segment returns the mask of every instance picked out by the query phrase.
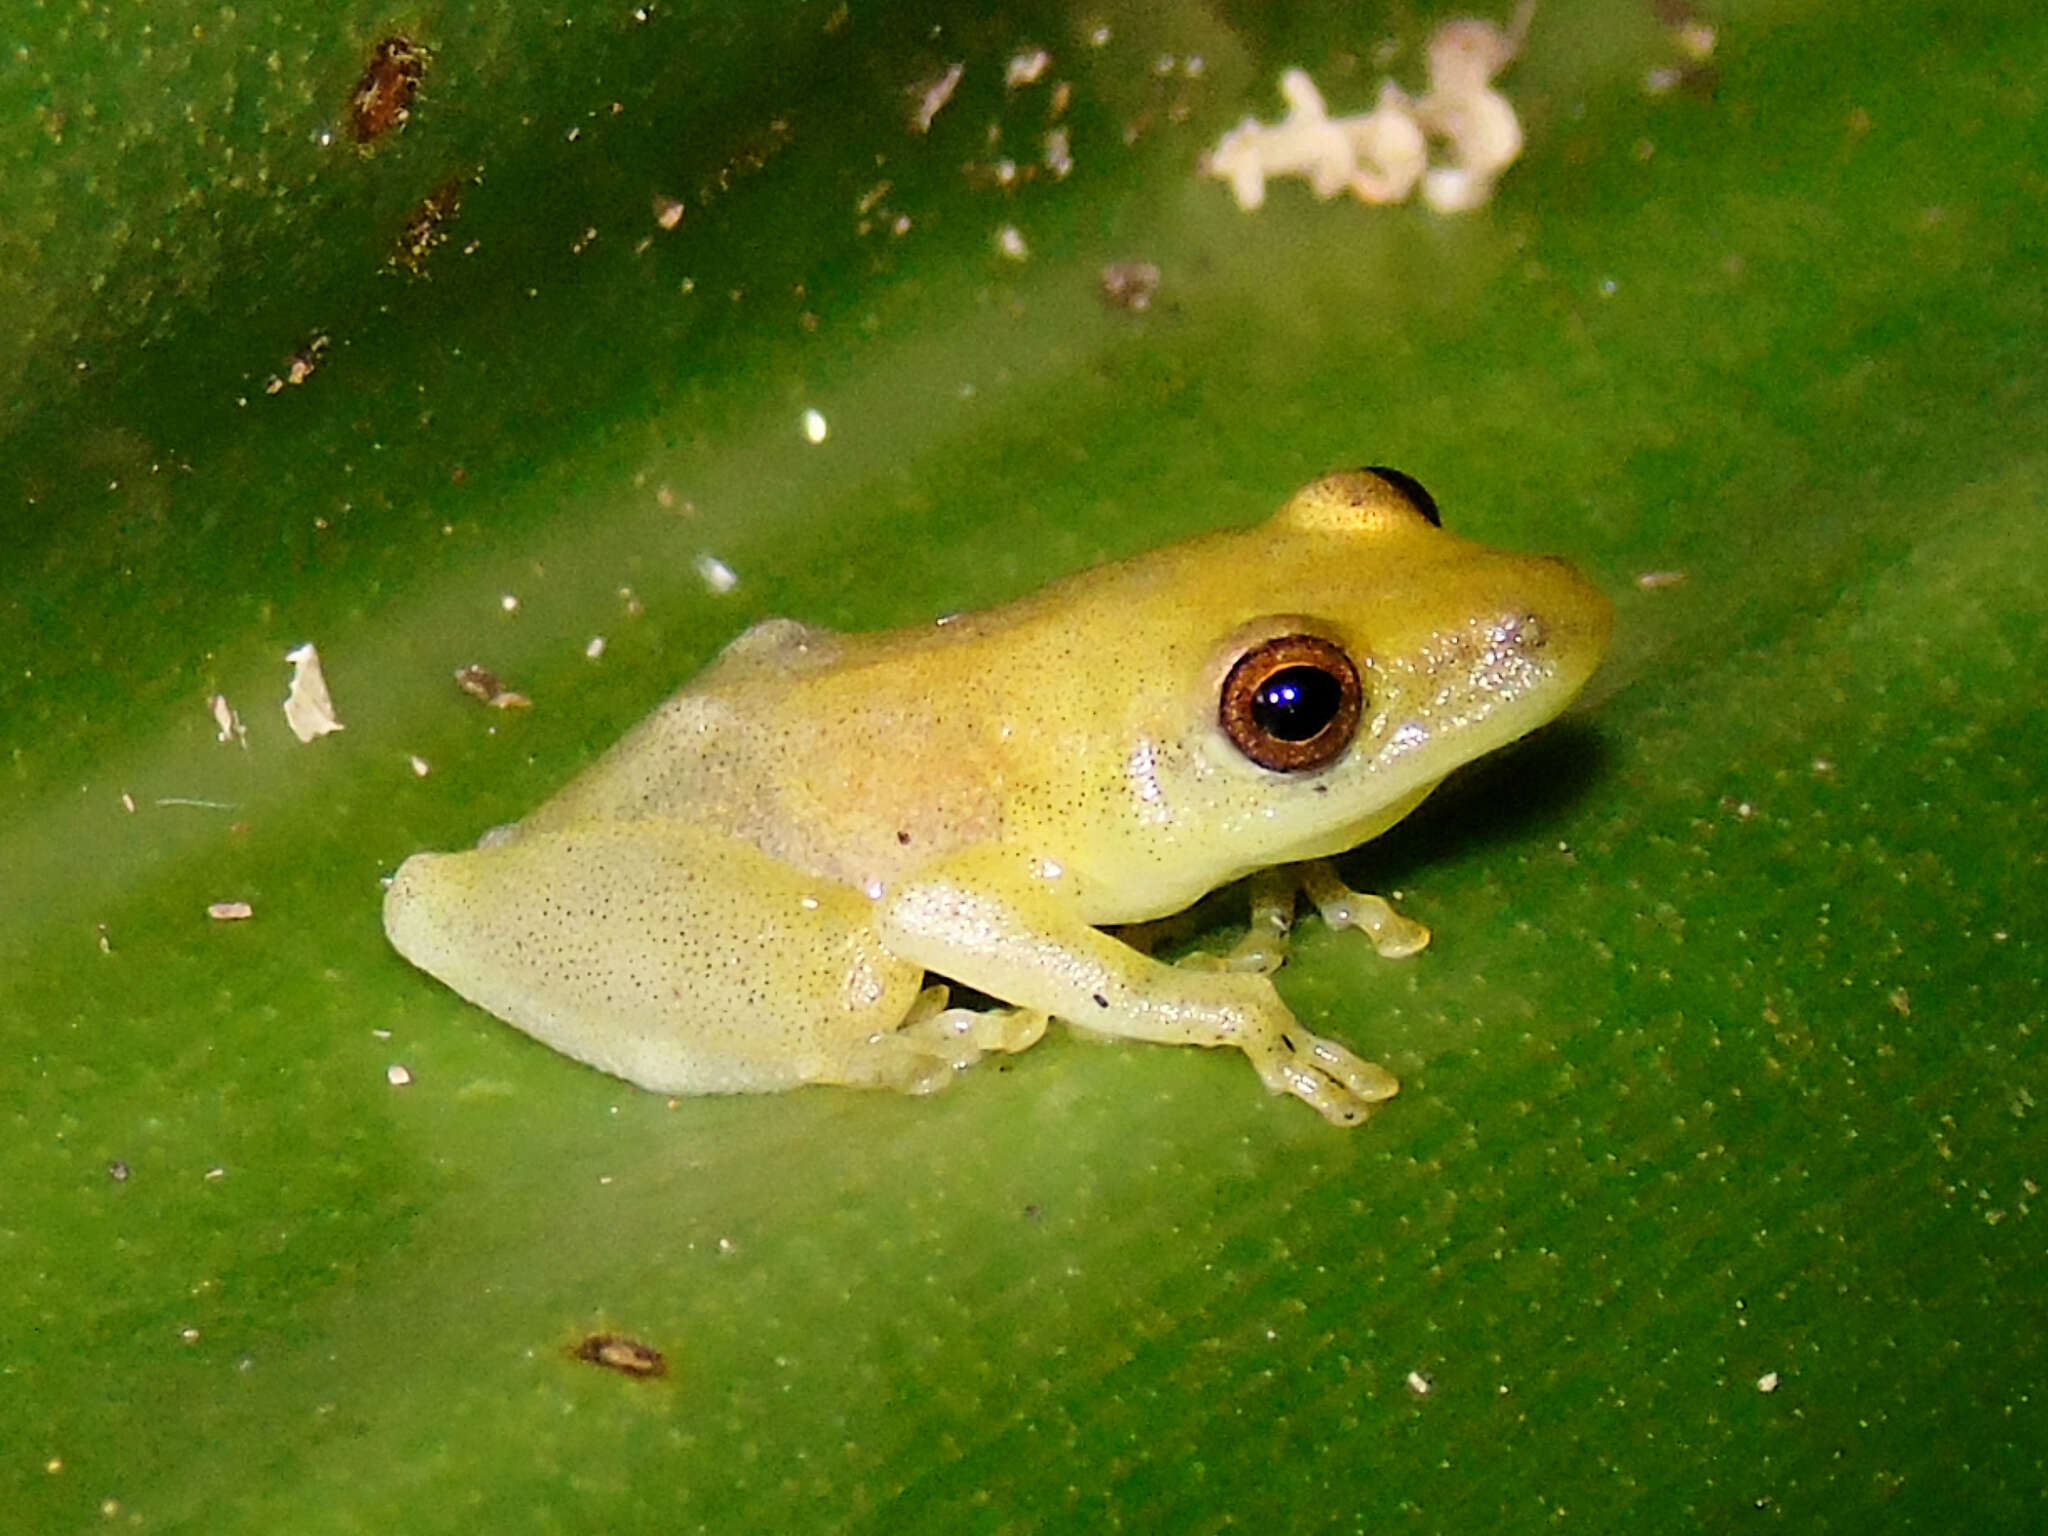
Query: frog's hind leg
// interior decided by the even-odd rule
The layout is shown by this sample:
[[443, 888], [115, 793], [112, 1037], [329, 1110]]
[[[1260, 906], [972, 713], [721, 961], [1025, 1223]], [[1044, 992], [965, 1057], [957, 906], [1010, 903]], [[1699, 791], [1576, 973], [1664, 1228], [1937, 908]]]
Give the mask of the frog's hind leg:
[[680, 822], [640, 820], [537, 833], [456, 854], [416, 855], [398, 871], [385, 900], [385, 929], [400, 952], [465, 997], [556, 1049], [657, 1092], [768, 1091], [810, 1082], [839, 1082], [926, 1091], [949, 1080], [968, 1041], [946, 1042], [944, 1030], [901, 1030], [921, 993], [922, 968], [889, 953], [874, 932], [869, 902], [846, 887], [806, 876], [736, 839]]

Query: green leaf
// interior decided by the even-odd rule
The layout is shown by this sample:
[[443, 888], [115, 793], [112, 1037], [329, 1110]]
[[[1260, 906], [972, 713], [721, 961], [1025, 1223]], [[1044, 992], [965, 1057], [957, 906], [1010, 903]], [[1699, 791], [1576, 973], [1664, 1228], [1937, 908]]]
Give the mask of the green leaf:
[[[19, 1530], [1038, 1529], [2027, 1529], [2043, 1509], [2040, 1184], [2045, 1180], [2042, 570], [2048, 569], [2043, 17], [2037, 6], [1729, 7], [1709, 74], [1660, 96], [1642, 78], [1683, 58], [1648, 10], [1546, 3], [1505, 82], [1529, 141], [1488, 207], [1455, 219], [1275, 188], [1255, 215], [1195, 171], [1201, 152], [1302, 64], [1341, 112], [1368, 106], [1384, 68], [1415, 87], [1432, 16], [1356, 10], [655, 4], [279, 14], [201, 4], [24, 9], [0, 75], [0, 661], [0, 1506]], [[1281, 986], [1303, 1017], [1400, 1070], [1404, 1093], [1361, 1132], [1335, 1131], [1221, 1054], [1051, 1040], [924, 1101], [832, 1090], [668, 1104], [553, 1055], [414, 973], [381, 939], [379, 875], [529, 810], [757, 616], [874, 628], [992, 602], [1084, 564], [1264, 513], [1316, 471], [1361, 461], [1407, 468], [1470, 536], [1570, 556], [1616, 597], [1615, 653], [1567, 721], [1468, 773], [1350, 866], [1438, 934], [1405, 963], [1311, 924]], [[347, 106], [378, 39], [398, 30], [431, 52], [409, 123], [359, 147]], [[284, 652], [317, 641], [344, 731], [301, 745], [283, 725]], [[639, 1381], [570, 1357], [597, 1330], [645, 1340], [669, 1372]], [[1150, 309], [1104, 303], [1100, 269], [1138, 259], [1162, 271]], [[486, 710], [452, 683], [473, 662], [534, 702]], [[429, 198], [446, 242], [393, 259]], [[1006, 87], [1005, 63], [1032, 45], [1052, 55], [1042, 80]], [[919, 94], [959, 63], [957, 90], [920, 133]], [[1072, 174], [1044, 158], [1060, 87]], [[216, 739], [216, 692], [248, 732]]]

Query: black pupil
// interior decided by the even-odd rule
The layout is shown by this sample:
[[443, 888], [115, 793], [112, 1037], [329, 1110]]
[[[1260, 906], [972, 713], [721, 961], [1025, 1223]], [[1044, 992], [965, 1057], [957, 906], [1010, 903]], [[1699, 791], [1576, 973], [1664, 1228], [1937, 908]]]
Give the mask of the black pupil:
[[1251, 715], [1256, 725], [1269, 736], [1292, 743], [1309, 740], [1326, 728], [1338, 713], [1343, 693], [1339, 679], [1314, 666], [1299, 665], [1281, 669], [1262, 682], [1252, 702]]

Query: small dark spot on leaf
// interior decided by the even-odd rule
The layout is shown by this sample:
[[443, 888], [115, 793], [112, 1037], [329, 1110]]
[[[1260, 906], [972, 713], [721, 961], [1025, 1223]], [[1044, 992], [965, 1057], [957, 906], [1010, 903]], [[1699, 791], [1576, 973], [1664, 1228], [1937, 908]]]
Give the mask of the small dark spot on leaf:
[[1099, 992], [1091, 995], [1093, 1000], [1098, 1007], [1106, 1009], [1110, 1006], [1107, 997]]

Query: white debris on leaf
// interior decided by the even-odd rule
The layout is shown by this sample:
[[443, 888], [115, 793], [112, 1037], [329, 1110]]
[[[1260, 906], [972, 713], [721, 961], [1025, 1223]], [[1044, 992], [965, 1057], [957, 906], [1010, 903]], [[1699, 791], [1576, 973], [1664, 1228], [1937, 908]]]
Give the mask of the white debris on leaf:
[[917, 88], [918, 101], [912, 117], [912, 125], [919, 134], [928, 133], [934, 119], [950, 100], [964, 73], [964, 63], [954, 61], [938, 76]]
[[285, 659], [294, 667], [287, 698], [283, 706], [288, 725], [302, 743], [309, 743], [322, 735], [345, 728], [336, 716], [315, 644], [306, 643], [289, 652]]
[[815, 408], [809, 408], [802, 415], [802, 425], [805, 437], [812, 444], [822, 444], [829, 436], [829, 425], [824, 415]]
[[408, 759], [411, 769], [416, 776], [423, 778], [430, 773], [431, 767], [427, 760], [416, 754], [409, 754]]
[[1037, 82], [1051, 65], [1051, 55], [1042, 46], [1022, 49], [1010, 58], [1005, 69], [1005, 87], [1012, 90]]
[[693, 568], [700, 579], [714, 594], [723, 594], [731, 591], [737, 586], [739, 578], [736, 572], [722, 560], [708, 552], [698, 554], [693, 563]]
[[409, 1085], [412, 1081], [412, 1075], [408, 1068], [402, 1064], [393, 1063], [386, 1068], [386, 1078], [389, 1085], [395, 1087], [401, 1087]]
[[246, 920], [253, 916], [253, 909], [250, 904], [244, 901], [220, 901], [209, 904], [207, 911], [209, 918], [221, 922]]
[[[1241, 209], [1262, 207], [1269, 177], [1303, 176], [1319, 200], [1347, 192], [1366, 204], [1401, 203], [1420, 186], [1424, 201], [1438, 212], [1466, 211], [1488, 202], [1497, 178], [1520, 154], [1524, 139], [1513, 107], [1490, 83], [1518, 53], [1533, 9], [1533, 0], [1525, 0], [1507, 30], [1470, 17], [1447, 23], [1433, 35], [1428, 46], [1429, 90], [1419, 99], [1412, 98], [1390, 79], [1382, 82], [1377, 103], [1370, 112], [1332, 118], [1317, 86], [1305, 71], [1291, 68], [1281, 76], [1280, 89], [1288, 109], [1282, 120], [1268, 125], [1249, 117], [1225, 134], [1203, 160], [1203, 173], [1229, 183]], [[1431, 143], [1439, 145], [1448, 159], [1430, 164]]]
[[995, 238], [996, 249], [1005, 258], [1020, 263], [1028, 260], [1030, 255], [1028, 243], [1022, 233], [1013, 225], [1004, 225], [998, 229]]
[[216, 693], [210, 698], [209, 707], [217, 728], [217, 740], [224, 744], [238, 739], [246, 751], [247, 745], [247, 728], [222, 694]]

